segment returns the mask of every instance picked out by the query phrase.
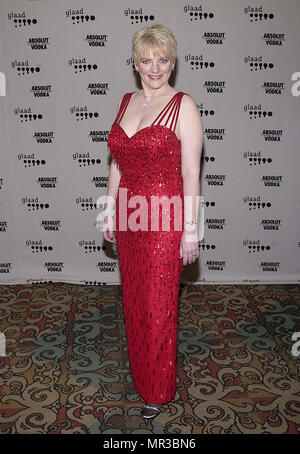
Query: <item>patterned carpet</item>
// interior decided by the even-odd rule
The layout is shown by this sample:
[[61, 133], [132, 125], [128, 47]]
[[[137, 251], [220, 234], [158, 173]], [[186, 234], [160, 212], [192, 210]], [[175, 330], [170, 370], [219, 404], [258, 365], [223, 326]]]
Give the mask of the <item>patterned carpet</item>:
[[300, 357], [292, 353], [292, 334], [300, 331], [300, 285], [182, 285], [180, 289], [178, 336], [177, 392], [174, 400], [164, 405], [161, 414], [146, 423], [139, 413], [144, 402], [134, 389], [130, 374], [120, 286], [89, 286], [61, 283], [41, 283], [29, 285], [0, 286], [0, 331], [6, 336], [6, 356], [0, 356], [0, 434], [59, 434], [85, 433], [100, 434], [300, 434]]

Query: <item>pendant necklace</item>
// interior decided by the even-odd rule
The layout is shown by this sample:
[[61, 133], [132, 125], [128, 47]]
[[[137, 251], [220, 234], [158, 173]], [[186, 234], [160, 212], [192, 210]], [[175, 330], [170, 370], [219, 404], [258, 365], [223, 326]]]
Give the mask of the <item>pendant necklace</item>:
[[[156, 96], [158, 95], [154, 95], [149, 97], [145, 96], [145, 94], [143, 94], [144, 98], [145, 98], [145, 102], [142, 104], [142, 108], [145, 108], [148, 104], [150, 101], [152, 97]], [[164, 89], [160, 91], [162, 91], [167, 90], [165, 89], [169, 87], [165, 87], [164, 88]], [[142, 90], [141, 91], [142, 93]]]
[[143, 105], [142, 106], [143, 108], [147, 106], [147, 105], [150, 101], [150, 97], [146, 97], [144, 94], [145, 101]]

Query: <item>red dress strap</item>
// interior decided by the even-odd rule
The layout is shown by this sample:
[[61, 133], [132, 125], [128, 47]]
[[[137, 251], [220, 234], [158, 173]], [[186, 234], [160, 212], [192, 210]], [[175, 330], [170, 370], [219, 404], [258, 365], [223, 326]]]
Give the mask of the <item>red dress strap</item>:
[[180, 108], [182, 98], [185, 93], [180, 91], [175, 94], [168, 103], [159, 114], [156, 118], [152, 124], [154, 124], [157, 120], [157, 124], [161, 124], [162, 120], [169, 114], [165, 123], [164, 126], [167, 126], [168, 123], [171, 118], [171, 122], [169, 128], [170, 129], [175, 132], [176, 127]]
[[131, 97], [134, 92], [130, 93], [127, 93], [123, 96], [120, 107], [119, 111], [114, 122], [115, 123], [120, 123], [123, 117], [129, 103]]

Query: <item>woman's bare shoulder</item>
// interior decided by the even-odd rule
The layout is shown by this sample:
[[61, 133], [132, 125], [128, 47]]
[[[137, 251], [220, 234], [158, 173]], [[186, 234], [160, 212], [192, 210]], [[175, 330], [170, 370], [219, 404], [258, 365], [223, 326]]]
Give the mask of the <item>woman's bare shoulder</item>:
[[202, 130], [202, 121], [200, 113], [196, 102], [194, 98], [190, 95], [185, 93], [186, 96], [183, 96], [179, 114], [180, 134], [182, 141], [188, 143], [191, 137], [196, 138]]
[[118, 109], [119, 111], [122, 101], [127, 94], [126, 92], [125, 94], [124, 94], [119, 98], [118, 103]]
[[196, 102], [193, 96], [187, 93], [183, 92], [185, 94], [182, 96], [180, 112], [181, 113], [181, 117], [184, 116], [199, 114], [198, 107]]
[[118, 109], [119, 111], [122, 102], [126, 95], [127, 96], [128, 96], [137, 92], [127, 92], [125, 93], [119, 98], [118, 103]]
[[195, 106], [197, 105], [193, 96], [188, 93], [184, 92], [182, 92], [183, 94], [182, 99], [182, 103], [187, 106]]

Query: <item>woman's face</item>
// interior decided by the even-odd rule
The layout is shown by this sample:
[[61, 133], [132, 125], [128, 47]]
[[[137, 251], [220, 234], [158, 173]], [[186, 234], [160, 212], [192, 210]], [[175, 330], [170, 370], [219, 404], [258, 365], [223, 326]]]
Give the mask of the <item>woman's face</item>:
[[167, 83], [172, 71], [173, 65], [171, 59], [166, 56], [165, 52], [162, 48], [158, 55], [154, 55], [151, 48], [147, 48], [149, 49], [144, 50], [141, 56], [140, 60], [136, 66], [138, 67], [140, 74], [141, 80], [145, 85], [151, 89], [158, 89]]

